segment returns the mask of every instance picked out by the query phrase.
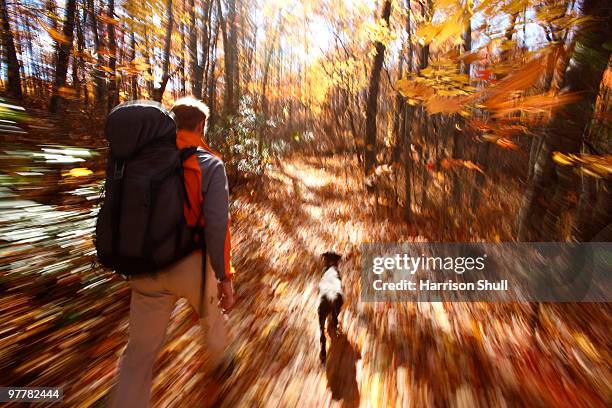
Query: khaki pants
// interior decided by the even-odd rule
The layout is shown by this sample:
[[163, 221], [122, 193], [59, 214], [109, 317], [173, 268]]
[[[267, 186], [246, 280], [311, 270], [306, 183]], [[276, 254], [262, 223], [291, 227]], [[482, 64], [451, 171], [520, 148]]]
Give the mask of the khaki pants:
[[202, 295], [201, 251], [196, 251], [170, 267], [152, 276], [136, 277], [130, 280], [131, 290], [131, 297], [129, 331], [129, 341], [120, 360], [117, 384], [110, 401], [110, 406], [132, 408], [148, 407], [150, 398], [153, 366], [159, 351], [164, 344], [166, 329], [172, 312], [178, 299], [185, 298], [198, 314], [204, 332], [205, 348], [213, 366], [221, 361], [228, 344], [228, 335], [225, 317], [217, 306], [217, 281], [207, 256], [205, 287]]

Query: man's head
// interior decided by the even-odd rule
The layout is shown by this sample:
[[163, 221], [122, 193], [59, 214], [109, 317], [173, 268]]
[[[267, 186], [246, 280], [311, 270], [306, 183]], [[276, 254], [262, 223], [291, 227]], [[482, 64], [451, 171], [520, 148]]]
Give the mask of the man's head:
[[175, 120], [178, 130], [185, 130], [192, 131], [199, 134], [204, 134], [209, 116], [209, 109], [207, 105], [198, 99], [191, 97], [185, 97], [177, 100], [171, 110], [175, 116]]

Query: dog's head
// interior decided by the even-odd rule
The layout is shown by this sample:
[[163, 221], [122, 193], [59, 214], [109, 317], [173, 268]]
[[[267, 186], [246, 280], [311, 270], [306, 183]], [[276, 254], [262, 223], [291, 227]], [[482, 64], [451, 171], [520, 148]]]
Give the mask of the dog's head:
[[322, 257], [324, 261], [326, 269], [332, 266], [337, 266], [342, 256], [341, 255], [337, 253], [332, 251], [329, 251], [322, 254]]

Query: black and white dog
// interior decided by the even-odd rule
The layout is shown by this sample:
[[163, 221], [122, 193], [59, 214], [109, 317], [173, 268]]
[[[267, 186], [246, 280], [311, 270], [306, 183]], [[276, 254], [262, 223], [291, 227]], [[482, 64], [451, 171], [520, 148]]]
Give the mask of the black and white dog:
[[330, 328], [336, 334], [338, 323], [338, 316], [343, 303], [343, 294], [341, 281], [338, 267], [338, 263], [342, 256], [334, 252], [327, 252], [322, 255], [325, 266], [319, 285], [319, 302], [318, 311], [320, 330], [320, 341], [321, 345], [320, 358], [323, 364], [326, 360], [326, 340], [325, 329], [327, 318], [330, 314], [332, 319]]

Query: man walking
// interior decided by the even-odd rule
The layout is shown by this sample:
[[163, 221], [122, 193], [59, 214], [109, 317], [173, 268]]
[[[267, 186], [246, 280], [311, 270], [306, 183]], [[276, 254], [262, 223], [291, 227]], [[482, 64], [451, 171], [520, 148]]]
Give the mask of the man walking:
[[177, 127], [177, 148], [197, 147], [196, 154], [184, 162], [184, 178], [188, 201], [185, 205], [185, 218], [191, 227], [203, 227], [206, 253], [199, 249], [168, 267], [154, 274], [137, 275], [130, 279], [131, 294], [129, 333], [129, 341], [120, 361], [117, 385], [110, 406], [136, 408], [149, 406], [153, 368], [157, 355], [164, 343], [166, 329], [176, 302], [179, 298], [185, 298], [198, 314], [205, 338], [204, 347], [208, 355], [211, 367], [218, 368], [228, 359], [225, 353], [228, 345], [228, 336], [225, 313], [231, 311], [234, 301], [232, 282], [233, 271], [230, 261], [229, 207], [228, 184], [224, 166], [218, 154], [208, 147], [203, 138], [209, 113], [207, 105], [193, 98], [184, 98], [177, 101], [172, 109]]

